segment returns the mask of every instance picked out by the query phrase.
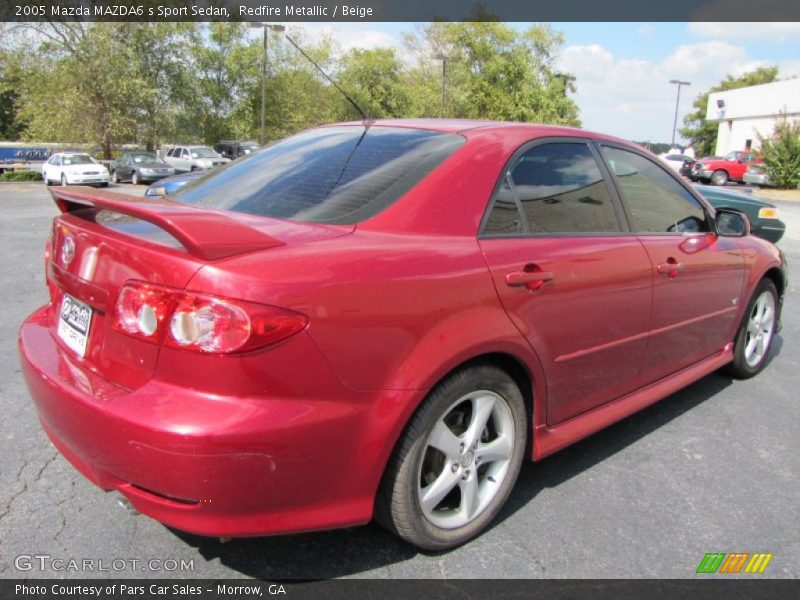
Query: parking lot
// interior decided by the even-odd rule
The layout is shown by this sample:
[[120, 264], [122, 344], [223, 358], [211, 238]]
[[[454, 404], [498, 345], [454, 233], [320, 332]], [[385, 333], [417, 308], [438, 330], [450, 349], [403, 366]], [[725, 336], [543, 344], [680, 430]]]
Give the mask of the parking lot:
[[[0, 351], [0, 571], [3, 577], [157, 577], [303, 579], [339, 577], [384, 578], [553, 578], [691, 577], [706, 552], [763, 552], [775, 554], [763, 577], [800, 577], [800, 404], [797, 391], [800, 387], [800, 300], [793, 281], [786, 295], [782, 330], [775, 340], [772, 362], [760, 376], [744, 382], [716, 373], [651, 407], [537, 464], [524, 464], [519, 481], [499, 519], [484, 535], [458, 549], [442, 554], [420, 553], [375, 525], [328, 532], [222, 542], [174, 531], [118, 505], [118, 496], [97, 490], [57, 453], [39, 426], [19, 369], [15, 334], [24, 317], [47, 299], [43, 270], [43, 245], [56, 209], [42, 184], [0, 185], [0, 255], [2, 259]], [[791, 267], [800, 263], [800, 203], [776, 202], [788, 230], [781, 244]], [[94, 560], [94, 570], [55, 570], [52, 559]], [[108, 188], [131, 193], [132, 185]], [[51, 559], [24, 559], [44, 555]], [[98, 571], [101, 560], [108, 570]]]

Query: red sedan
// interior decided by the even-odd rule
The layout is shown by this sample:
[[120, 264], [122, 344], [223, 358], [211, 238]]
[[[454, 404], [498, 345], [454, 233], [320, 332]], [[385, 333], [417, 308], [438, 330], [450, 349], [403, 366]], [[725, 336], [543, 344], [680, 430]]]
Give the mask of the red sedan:
[[788, 279], [782, 254], [772, 243], [750, 236], [746, 216], [729, 209], [715, 210], [654, 156], [622, 140], [570, 128], [466, 121], [380, 121], [322, 127], [296, 135], [204, 176], [168, 200], [151, 202], [87, 188], [52, 189], [62, 213], [55, 219], [45, 258], [50, 302], [27, 318], [18, 336], [24, 372], [43, 427], [64, 456], [102, 489], [120, 491], [140, 511], [178, 529], [214, 536], [253, 536], [348, 526], [376, 519], [411, 543], [430, 549], [450, 548], [478, 534], [495, 517], [511, 491], [523, 459], [540, 459], [725, 366], [738, 377], [754, 376], [766, 365]]

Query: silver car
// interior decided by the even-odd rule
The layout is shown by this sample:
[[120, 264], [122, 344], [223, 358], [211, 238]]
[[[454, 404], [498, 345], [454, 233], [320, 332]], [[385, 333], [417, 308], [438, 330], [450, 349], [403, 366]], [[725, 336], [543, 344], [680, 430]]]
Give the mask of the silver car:
[[211, 148], [206, 146], [192, 145], [185, 146], [176, 146], [170, 149], [166, 154], [164, 158], [165, 162], [174, 168], [176, 172], [186, 172], [198, 170], [209, 169], [230, 162], [230, 159], [221, 156]]

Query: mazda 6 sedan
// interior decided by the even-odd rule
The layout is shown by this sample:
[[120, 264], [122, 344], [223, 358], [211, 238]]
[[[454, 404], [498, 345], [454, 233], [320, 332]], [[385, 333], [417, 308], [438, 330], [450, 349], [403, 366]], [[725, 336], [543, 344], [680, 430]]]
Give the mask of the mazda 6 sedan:
[[326, 126], [301, 133], [203, 176], [165, 200], [143, 200], [87, 188], [52, 188], [60, 213], [55, 219], [45, 255], [50, 302], [26, 319], [18, 336], [23, 369], [43, 427], [62, 454], [102, 489], [120, 491], [137, 510], [175, 528], [210, 536], [251, 536], [367, 524], [373, 518], [421, 549], [444, 549], [463, 543], [487, 528], [510, 494], [523, 460], [539, 460], [723, 367], [736, 377], [751, 377], [765, 367], [778, 326], [787, 276], [782, 252], [768, 241], [750, 236], [747, 217], [732, 209], [714, 209], [654, 155], [619, 139], [570, 128], [468, 121], [380, 121]]

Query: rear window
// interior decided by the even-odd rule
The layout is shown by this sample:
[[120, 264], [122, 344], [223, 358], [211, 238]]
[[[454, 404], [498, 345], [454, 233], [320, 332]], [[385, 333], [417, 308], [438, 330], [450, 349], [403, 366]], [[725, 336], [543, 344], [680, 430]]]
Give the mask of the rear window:
[[277, 218], [319, 223], [354, 224], [376, 215], [402, 196], [456, 150], [465, 141], [461, 136], [421, 130], [373, 126], [342, 126], [314, 130], [294, 136], [235, 161], [194, 181], [172, 196], [175, 200], [207, 207]]

